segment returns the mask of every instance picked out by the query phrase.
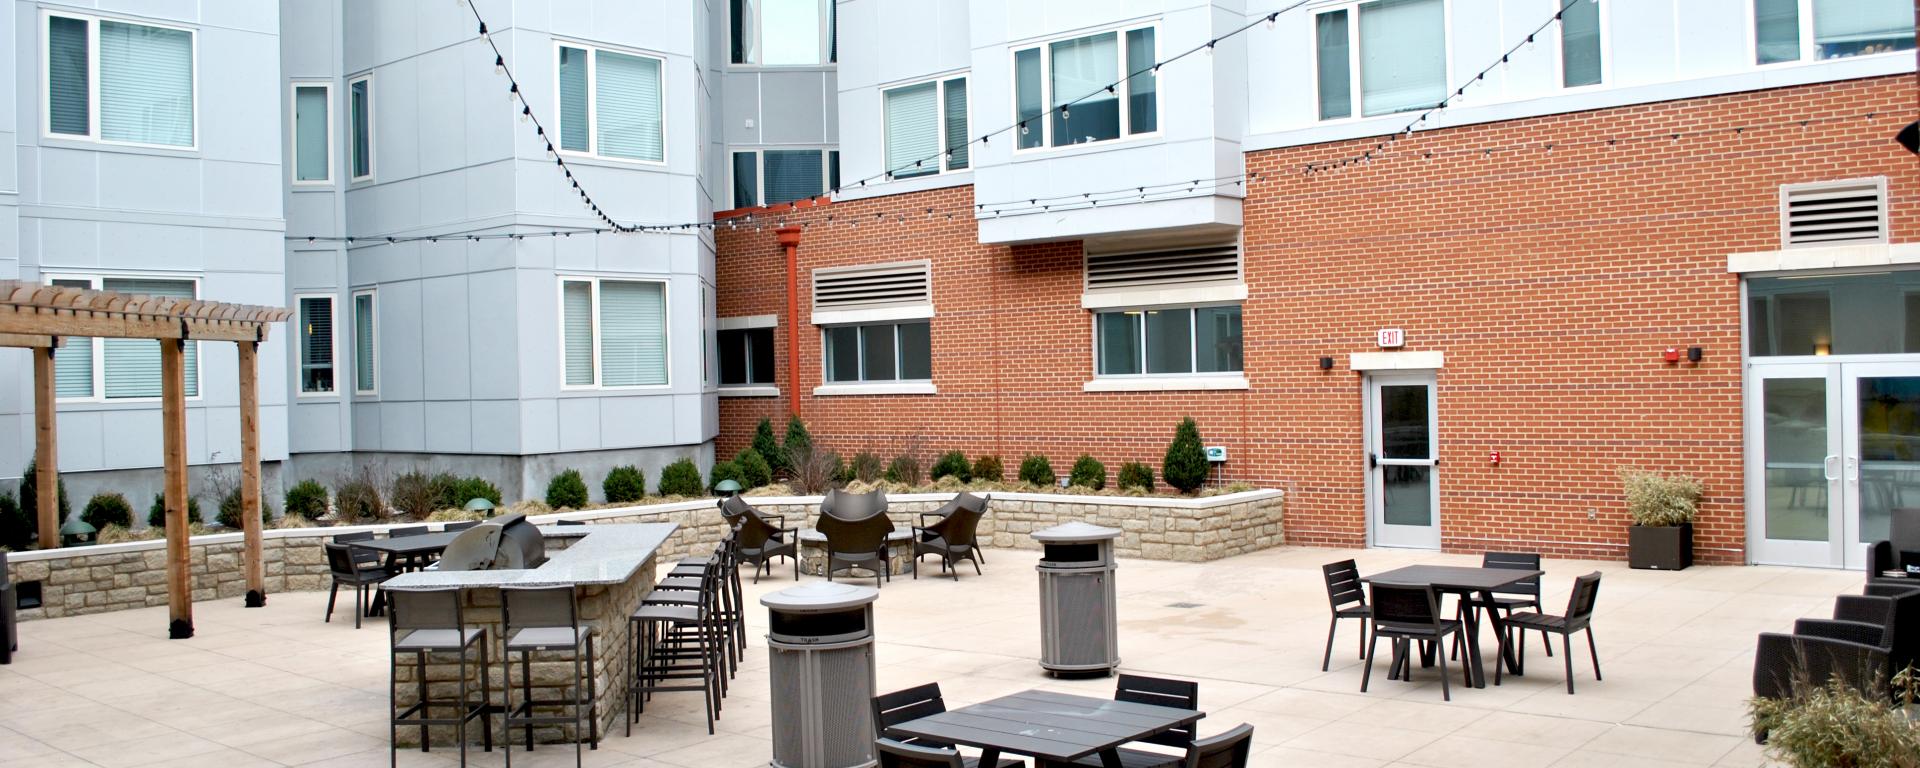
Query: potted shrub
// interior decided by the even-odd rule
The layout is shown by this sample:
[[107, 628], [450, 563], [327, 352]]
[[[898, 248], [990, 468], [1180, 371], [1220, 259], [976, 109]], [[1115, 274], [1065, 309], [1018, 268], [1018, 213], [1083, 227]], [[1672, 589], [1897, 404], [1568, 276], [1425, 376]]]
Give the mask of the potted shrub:
[[1684, 474], [1636, 470], [1622, 470], [1622, 478], [1628, 510], [1633, 522], [1628, 531], [1628, 551], [1629, 567], [1639, 569], [1678, 570], [1691, 566], [1693, 544], [1692, 525], [1703, 488], [1698, 480]]

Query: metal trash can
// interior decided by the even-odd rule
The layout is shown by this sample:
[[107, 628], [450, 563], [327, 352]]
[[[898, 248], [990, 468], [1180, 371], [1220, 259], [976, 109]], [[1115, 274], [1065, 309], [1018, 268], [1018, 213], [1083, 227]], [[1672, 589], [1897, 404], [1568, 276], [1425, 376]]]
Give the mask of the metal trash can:
[[11, 664], [13, 651], [17, 650], [17, 617], [16, 612], [18, 596], [8, 574], [8, 556], [6, 551], [0, 549], [0, 664]]
[[875, 666], [872, 604], [878, 596], [877, 589], [836, 582], [816, 582], [763, 596], [759, 601], [769, 612], [769, 635], [773, 768], [864, 768], [877, 765], [870, 709], [875, 692]]
[[1039, 576], [1042, 639], [1041, 666], [1056, 676], [1108, 676], [1120, 663], [1117, 645], [1114, 541], [1123, 531], [1082, 522], [1072, 522], [1031, 533], [1032, 537], [1043, 545], [1043, 553], [1036, 568]]

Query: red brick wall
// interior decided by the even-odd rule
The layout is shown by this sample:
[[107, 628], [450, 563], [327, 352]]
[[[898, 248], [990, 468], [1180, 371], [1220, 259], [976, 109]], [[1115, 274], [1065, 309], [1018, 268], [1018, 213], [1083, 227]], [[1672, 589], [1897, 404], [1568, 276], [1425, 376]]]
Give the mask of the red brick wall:
[[[1359, 545], [1364, 541], [1362, 377], [1346, 368], [1348, 354], [1373, 350], [1376, 328], [1405, 328], [1408, 350], [1444, 350], [1438, 385], [1441, 515], [1446, 550], [1529, 549], [1560, 555], [1623, 557], [1626, 520], [1616, 473], [1622, 466], [1682, 470], [1704, 479], [1709, 494], [1695, 536], [1700, 558], [1736, 563], [1744, 557], [1738, 278], [1725, 270], [1727, 253], [1778, 248], [1777, 194], [1782, 183], [1887, 175], [1896, 241], [1920, 240], [1920, 164], [1890, 139], [1914, 114], [1914, 80], [1900, 75], [1432, 131], [1402, 140], [1369, 164], [1304, 176], [1304, 163], [1349, 157], [1379, 140], [1249, 152], [1245, 231], [1245, 368], [1253, 389], [1240, 392], [1085, 393], [1093, 366], [1090, 315], [1080, 308], [1080, 245], [982, 246], [970, 216], [970, 187], [840, 203], [788, 214], [788, 223], [807, 223], [800, 248], [801, 410], [817, 440], [846, 454], [866, 448], [887, 456], [916, 440], [925, 452], [999, 453], [1011, 474], [1023, 453], [1044, 452], [1061, 474], [1084, 451], [1116, 471], [1122, 461], [1158, 462], [1180, 416], [1196, 417], [1206, 442], [1229, 447], [1229, 477], [1287, 489], [1288, 537], [1301, 544]], [[806, 321], [814, 268], [917, 258], [934, 260], [934, 396], [811, 397], [820, 378], [820, 336]], [[719, 236], [720, 315], [785, 314], [784, 262], [768, 217]], [[729, 454], [745, 444], [759, 418], [786, 419], [783, 399], [723, 399], [720, 449]], [[1700, 365], [1663, 363], [1664, 348], [1704, 347]], [[784, 334], [794, 326], [783, 317], [777, 336], [782, 394], [788, 393]], [[1338, 359], [1332, 372], [1316, 368], [1321, 355]]]

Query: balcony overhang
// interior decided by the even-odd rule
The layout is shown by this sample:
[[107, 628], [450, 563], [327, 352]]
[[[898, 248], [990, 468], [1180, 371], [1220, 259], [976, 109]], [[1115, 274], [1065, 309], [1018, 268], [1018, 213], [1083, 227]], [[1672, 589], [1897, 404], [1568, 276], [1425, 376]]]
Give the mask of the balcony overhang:
[[1238, 197], [1222, 195], [1201, 195], [1192, 197], [1094, 206], [1062, 203], [1064, 210], [1032, 211], [995, 215], [991, 209], [978, 212], [979, 240], [984, 244], [1013, 244], [1071, 240], [1124, 240], [1134, 238], [1164, 239], [1169, 238], [1185, 239], [1235, 235], [1242, 224], [1242, 200]]

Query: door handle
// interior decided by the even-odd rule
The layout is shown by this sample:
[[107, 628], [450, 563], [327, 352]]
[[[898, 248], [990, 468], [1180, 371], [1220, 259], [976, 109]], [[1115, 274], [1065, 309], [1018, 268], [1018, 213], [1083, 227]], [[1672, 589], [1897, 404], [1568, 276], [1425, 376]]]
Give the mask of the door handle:
[[1827, 455], [1823, 461], [1823, 473], [1824, 479], [1830, 482], [1839, 479], [1837, 463], [1841, 458], [1837, 455]]
[[1378, 466], [1378, 459], [1377, 454], [1369, 451], [1368, 456], [1369, 467], [1374, 468]]
[[1846, 476], [1849, 481], [1857, 484], [1859, 480], [1858, 462], [1857, 457], [1849, 456], [1845, 458], [1846, 470]]

